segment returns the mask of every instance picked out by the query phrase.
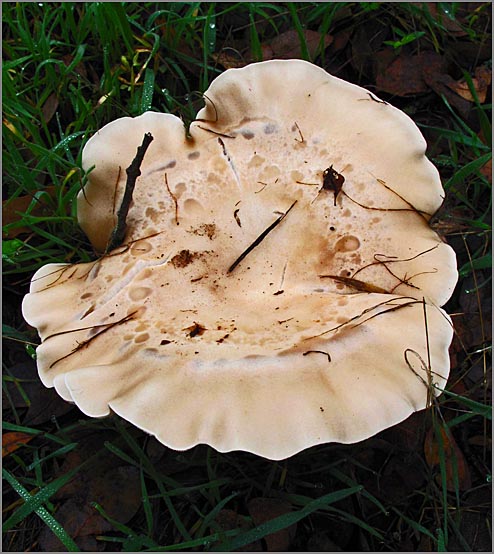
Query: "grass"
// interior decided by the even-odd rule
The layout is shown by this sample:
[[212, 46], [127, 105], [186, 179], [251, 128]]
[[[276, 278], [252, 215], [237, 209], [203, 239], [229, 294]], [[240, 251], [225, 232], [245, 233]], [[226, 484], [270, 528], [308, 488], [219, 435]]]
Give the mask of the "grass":
[[[489, 531], [490, 449], [490, 358], [488, 310], [492, 260], [490, 246], [491, 182], [483, 167], [491, 158], [491, 105], [479, 101], [471, 76], [490, 39], [490, 5], [481, 3], [463, 15], [459, 3], [439, 3], [434, 14], [427, 4], [372, 3], [95, 3], [3, 3], [3, 143], [4, 397], [4, 434], [16, 433], [22, 445], [4, 457], [4, 551], [36, 550], [45, 529], [50, 529], [69, 552], [85, 548], [79, 536], [64, 529], [62, 491], [68, 480], [94, 470], [104, 459], [136, 469], [139, 507], [124, 524], [101, 502], [86, 500], [107, 524], [96, 536], [106, 551], [231, 550], [259, 541], [266, 547], [268, 534], [298, 525], [292, 549], [325, 549], [335, 545], [344, 550], [476, 550], [480, 544], [470, 530], [472, 513], [483, 537]], [[82, 262], [95, 258], [92, 248], [77, 224], [74, 198], [88, 178], [81, 169], [81, 151], [89, 136], [111, 120], [152, 110], [177, 114], [188, 124], [203, 103], [202, 93], [223, 69], [217, 58], [221, 51], [235, 60], [254, 61], [263, 59], [263, 45], [288, 30], [296, 30], [301, 57], [326, 67], [339, 76], [373, 89], [368, 66], [353, 63], [352, 41], [338, 50], [309, 45], [307, 30], [353, 37], [367, 25], [397, 54], [428, 49], [453, 58], [459, 43], [473, 53], [464, 64], [457, 60], [453, 69], [457, 79], [465, 78], [474, 99], [467, 115], [458, 111], [447, 96], [430, 92], [405, 98], [380, 95], [412, 115], [429, 141], [429, 154], [440, 170], [447, 197], [433, 224], [456, 249], [461, 280], [446, 308], [458, 324], [453, 368], [447, 390], [428, 411], [413, 416], [411, 447], [406, 424], [354, 445], [323, 444], [281, 462], [271, 462], [246, 453], [220, 454], [203, 445], [183, 453], [170, 451], [114, 415], [104, 420], [87, 419], [76, 408], [35, 425], [26, 424], [26, 411], [34, 401], [36, 376], [17, 378], [14, 364], [30, 364], [38, 337], [22, 320], [20, 304], [34, 270], [49, 262]], [[276, 499], [289, 505], [291, 511], [255, 526], [248, 505], [256, 497]], [[427, 463], [422, 449], [428, 431], [432, 434], [437, 463]], [[229, 528], [218, 524], [218, 518], [226, 509], [239, 516]], [[406, 484], [398, 478], [401, 468], [413, 468], [414, 483]], [[64, 459], [84, 454], [84, 462], [64, 471]], [[87, 434], [98, 445], [87, 454]], [[465, 487], [464, 460], [472, 482]], [[393, 496], [393, 485], [402, 492]]]

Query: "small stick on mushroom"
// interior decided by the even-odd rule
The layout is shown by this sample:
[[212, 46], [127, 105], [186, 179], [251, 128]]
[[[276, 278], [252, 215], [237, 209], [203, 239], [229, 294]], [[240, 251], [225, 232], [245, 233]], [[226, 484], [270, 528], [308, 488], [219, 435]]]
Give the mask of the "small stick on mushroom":
[[215, 131], [211, 129], [209, 129], [197, 124], [197, 127], [203, 130], [213, 134], [219, 137], [228, 138], [232, 138], [232, 139], [236, 138], [235, 136]]
[[137, 149], [137, 153], [129, 167], [126, 170], [127, 178], [124, 195], [120, 206], [117, 213], [117, 223], [110, 236], [105, 252], [105, 254], [117, 247], [123, 242], [126, 230], [126, 220], [132, 199], [133, 192], [137, 179], [141, 174], [140, 168], [145, 154], [150, 144], [153, 140], [151, 133], [145, 133], [142, 143]]
[[410, 209], [404, 208], [382, 208], [367, 206], [357, 201], [351, 197], [344, 191], [341, 192], [352, 202], [367, 210], [380, 211], [392, 212], [409, 211], [413, 212], [420, 216], [427, 224], [429, 220], [427, 218], [433, 217], [429, 213], [419, 210], [412, 204], [401, 195], [394, 190], [390, 187], [381, 179], [375, 177], [371, 174], [375, 179], [381, 185], [387, 190], [394, 194], [410, 207]]
[[167, 173], [165, 171], [164, 179], [165, 177], [165, 183], [167, 190], [171, 197], [174, 203], [175, 209], [175, 219], [176, 225], [179, 225], [178, 214], [178, 202], [176, 197], [171, 191], [169, 186], [167, 177]]
[[113, 201], [112, 212], [114, 215], [116, 208], [116, 201], [118, 186], [119, 180], [120, 182], [121, 172], [121, 166], [118, 166], [118, 171], [114, 186]]
[[241, 221], [238, 215], [239, 209], [238, 207], [234, 212], [233, 215], [236, 222], [239, 227], [241, 227]]
[[295, 138], [294, 140], [300, 143], [304, 143], [305, 141], [302, 133], [297, 123], [298, 122], [294, 122], [294, 126], [295, 126], [297, 131], [298, 131], [300, 138], [301, 139]]
[[285, 218], [295, 205], [298, 201], [296, 199], [291, 205], [286, 212], [282, 213], [268, 228], [263, 231], [259, 237], [235, 260], [232, 265], [228, 268], [227, 273], [231, 273], [238, 265], [255, 247], [259, 245], [264, 238]]
[[[384, 266], [387, 271], [393, 276], [399, 279], [395, 274], [390, 271], [386, 264], [394, 263], [398, 263], [411, 261], [438, 248], [439, 244], [434, 246], [408, 258], [399, 259], [393, 256], [387, 256], [384, 254], [375, 253], [373, 257], [375, 261], [365, 265], [360, 268], [354, 272], [351, 278], [354, 279], [356, 275], [369, 267], [376, 265], [380, 265]], [[379, 259], [379, 257], [388, 258], [384, 260]]]
[[327, 356], [328, 360], [328, 362], [331, 362], [331, 358], [330, 354], [324, 351], [316, 350], [310, 350], [305, 352], [301, 355], [306, 356], [313, 353], [323, 354], [323, 355]]
[[334, 275], [319, 275], [320, 278], [330, 278], [338, 282], [348, 286], [357, 290], [361, 292], [373, 293], [390, 294], [387, 290], [370, 283], [365, 282], [360, 280]]
[[[367, 92], [368, 95], [370, 99], [371, 100], [375, 102], [380, 104], [389, 105], [388, 102], [381, 100], [376, 97], [369, 92]], [[368, 101], [368, 99], [359, 99], [359, 101], [366, 100]]]
[[[345, 322], [323, 332], [303, 339], [305, 341], [311, 340], [338, 330], [345, 326], [346, 326], [366, 315], [374, 310], [383, 306], [392, 306], [391, 308], [385, 309], [377, 313], [362, 321], [356, 323], [350, 328], [355, 328], [372, 319], [380, 315], [419, 303], [421, 303], [412, 297], [401, 296], [403, 297], [395, 297], [379, 303], [364, 310], [359, 314], [352, 317]], [[402, 300], [409, 300], [401, 304], [395, 304], [392, 302], [400, 301]]]
[[[49, 365], [50, 369], [58, 363], [84, 348], [86, 348], [93, 341], [98, 337], [105, 333], [116, 326], [123, 324], [133, 319], [134, 315], [138, 312], [138, 309], [118, 321], [108, 324], [91, 326], [90, 328], [93, 329], [97, 328], [104, 327], [104, 329], [96, 333], [89, 338], [81, 342], [71, 351], [67, 354], [57, 359]], [[84, 328], [80, 329], [76, 329], [68, 331], [64, 331], [59, 333], [55, 333], [45, 338], [43, 342], [53, 337], [61, 334], [83, 330], [88, 328]]]

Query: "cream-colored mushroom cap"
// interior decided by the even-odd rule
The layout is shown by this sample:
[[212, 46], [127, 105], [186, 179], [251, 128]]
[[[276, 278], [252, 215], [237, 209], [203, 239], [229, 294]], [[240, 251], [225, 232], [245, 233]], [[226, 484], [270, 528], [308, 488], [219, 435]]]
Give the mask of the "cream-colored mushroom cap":
[[333, 441], [352, 443], [368, 437], [425, 407], [431, 395], [445, 386], [449, 371], [448, 347], [453, 334], [450, 319], [440, 307], [449, 299], [457, 279], [455, 254], [427, 224], [442, 202], [443, 192], [437, 170], [425, 156], [425, 140], [409, 117], [364, 89], [340, 80], [306, 61], [267, 61], [223, 72], [205, 93], [205, 104], [187, 135], [181, 120], [171, 115], [149, 112], [135, 118], [124, 117], [107, 125], [90, 139], [83, 152], [83, 167], [90, 171], [88, 184], [78, 198], [79, 222], [98, 251], [106, 249], [126, 184], [126, 172], [146, 132], [154, 138], [144, 157], [127, 220], [127, 234], [122, 245], [93, 262], [78, 265], [52, 264], [38, 270], [23, 304], [24, 318], [39, 331], [38, 366], [42, 382], [91, 416], [105, 416], [112, 410], [176, 450], [206, 443], [221, 451], [242, 450], [279, 460], [313, 445]]

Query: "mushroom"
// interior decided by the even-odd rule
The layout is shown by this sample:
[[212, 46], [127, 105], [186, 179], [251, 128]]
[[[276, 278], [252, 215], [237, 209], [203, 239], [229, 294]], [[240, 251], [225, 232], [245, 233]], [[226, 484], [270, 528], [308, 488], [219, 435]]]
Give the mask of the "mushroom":
[[[283, 459], [313, 445], [334, 441], [348, 444], [365, 439], [423, 409], [445, 386], [449, 371], [448, 347], [452, 338], [451, 320], [441, 307], [451, 295], [457, 279], [455, 253], [427, 224], [444, 199], [438, 171], [425, 156], [426, 143], [410, 117], [367, 91], [335, 77], [309, 63], [297, 60], [274, 60], [228, 70], [216, 78], [204, 95], [205, 105], [186, 134], [182, 121], [173, 115], [150, 112], [116, 120], [94, 134], [83, 150], [83, 167], [89, 171], [89, 181], [78, 198], [78, 221], [101, 256], [91, 263], [46, 265], [36, 273], [22, 307], [26, 321], [37, 328], [42, 341], [36, 355], [41, 380], [90, 416], [101, 417], [113, 411], [172, 448], [182, 450], [203, 442], [221, 451], [244, 450], [272, 459]], [[128, 217], [124, 243], [105, 253], [125, 188], [126, 173], [146, 132], [154, 137], [143, 159]]]

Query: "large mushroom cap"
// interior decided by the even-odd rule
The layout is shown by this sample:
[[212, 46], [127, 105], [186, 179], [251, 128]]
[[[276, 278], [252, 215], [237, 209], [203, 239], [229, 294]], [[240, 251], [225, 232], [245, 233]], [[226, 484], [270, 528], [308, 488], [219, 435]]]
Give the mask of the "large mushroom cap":
[[279, 460], [310, 446], [331, 441], [351, 443], [370, 436], [426, 406], [430, 393], [444, 388], [449, 370], [448, 348], [453, 334], [450, 320], [441, 307], [452, 293], [457, 277], [454, 253], [427, 224], [441, 203], [443, 192], [437, 171], [425, 156], [425, 141], [415, 125], [405, 114], [366, 91], [332, 76], [308, 62], [291, 60], [264, 62], [224, 72], [206, 90], [206, 107], [200, 111], [187, 137], [182, 122], [174, 116], [148, 112], [137, 118], [122, 118], [107, 125], [90, 139], [83, 152], [83, 166], [91, 170], [88, 183], [78, 199], [79, 222], [98, 251], [105, 251], [125, 188], [126, 172], [146, 132], [154, 137], [142, 164], [128, 218], [124, 244], [89, 264], [44, 266], [36, 274], [23, 304], [24, 318], [37, 328], [43, 342], [37, 351], [40, 378], [88, 415], [103, 416], [112, 410], [177, 450], [206, 442], [221, 451], [244, 450]]

